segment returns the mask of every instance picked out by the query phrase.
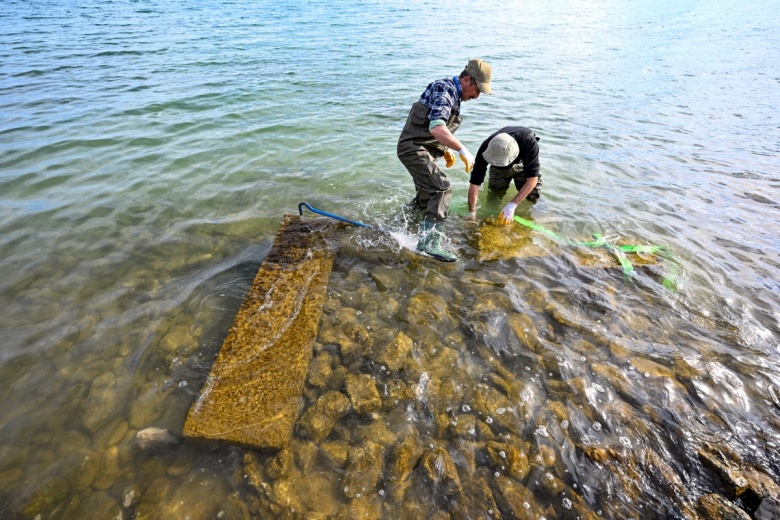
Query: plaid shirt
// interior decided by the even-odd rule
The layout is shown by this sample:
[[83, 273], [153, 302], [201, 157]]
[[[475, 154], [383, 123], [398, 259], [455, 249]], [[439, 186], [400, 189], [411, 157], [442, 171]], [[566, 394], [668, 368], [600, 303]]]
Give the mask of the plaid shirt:
[[461, 98], [459, 85], [454, 78], [444, 78], [431, 82], [420, 97], [420, 102], [431, 109], [428, 118], [431, 120], [439, 119], [447, 122], [452, 113], [458, 115], [460, 111]]

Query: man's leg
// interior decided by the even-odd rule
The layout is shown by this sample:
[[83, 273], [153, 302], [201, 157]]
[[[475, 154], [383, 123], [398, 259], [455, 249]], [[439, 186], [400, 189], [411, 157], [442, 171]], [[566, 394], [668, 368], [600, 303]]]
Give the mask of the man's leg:
[[511, 177], [507, 177], [506, 174], [499, 171], [495, 168], [491, 166], [489, 169], [487, 201], [490, 208], [497, 207], [507, 192], [511, 182]]
[[417, 248], [437, 259], [444, 261], [453, 261], [457, 259], [456, 255], [444, 249], [441, 243], [443, 236], [442, 232], [443, 228], [442, 224], [447, 218], [452, 197], [452, 189], [449, 181], [444, 173], [440, 169], [431, 155], [426, 152], [411, 153], [398, 156], [413, 178], [417, 192], [416, 200], [419, 205], [425, 207], [423, 220], [420, 226], [420, 238]]
[[417, 193], [415, 199], [418, 206], [424, 210], [424, 219], [434, 222], [443, 222], [447, 218], [452, 197], [452, 188], [448, 179], [435, 162], [430, 154], [423, 152], [400, 155], [399, 158], [410, 173], [413, 179]]

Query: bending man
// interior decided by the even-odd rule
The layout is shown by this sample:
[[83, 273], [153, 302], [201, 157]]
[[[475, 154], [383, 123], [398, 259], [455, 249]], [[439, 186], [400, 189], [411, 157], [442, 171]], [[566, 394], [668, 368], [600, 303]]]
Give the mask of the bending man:
[[[462, 121], [460, 114], [462, 102], [478, 98], [481, 93], [490, 94], [491, 67], [481, 59], [470, 59], [460, 76], [436, 80], [429, 84], [417, 102], [413, 104], [398, 142], [397, 155], [412, 176], [416, 190], [416, 197], [411, 203], [424, 212], [417, 249], [441, 261], [455, 261], [458, 256], [442, 247], [443, 223], [447, 218], [452, 195], [450, 181], [435, 162], [444, 155], [447, 148], [457, 151], [465, 164], [465, 172], [470, 172], [474, 165], [474, 157], [454, 135]], [[448, 164], [455, 158], [448, 154]]]
[[510, 184], [513, 180], [519, 193], [502, 209], [498, 220], [505, 225], [512, 222], [517, 205], [524, 199], [534, 202], [539, 198], [542, 184], [540, 170], [538, 139], [532, 130], [519, 126], [507, 126], [487, 138], [479, 148], [471, 175], [468, 196], [469, 214], [474, 217], [480, 187], [483, 182], [489, 164], [488, 196], [489, 200], [501, 200], [508, 190]]

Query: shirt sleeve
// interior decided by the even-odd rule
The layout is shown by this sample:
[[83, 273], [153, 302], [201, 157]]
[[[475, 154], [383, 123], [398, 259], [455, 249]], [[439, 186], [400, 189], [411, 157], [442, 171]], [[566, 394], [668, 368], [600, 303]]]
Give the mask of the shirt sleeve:
[[522, 160], [524, 168], [524, 174], [525, 178], [538, 177], [540, 176], [539, 146], [535, 136], [532, 132], [528, 139], [523, 144], [521, 148], [522, 152]]
[[441, 119], [445, 121], [449, 120], [452, 109], [452, 97], [445, 92], [438, 96], [433, 99], [433, 105], [429, 114], [428, 115], [428, 119], [432, 120], [437, 119]]
[[445, 89], [441, 89], [440, 91], [435, 93], [433, 97], [428, 118], [431, 120], [441, 120], [448, 121], [452, 111], [452, 107], [454, 106], [454, 100], [451, 94]]
[[435, 127], [439, 126], [446, 125], [445, 121], [441, 119], [432, 119], [434, 120], [430, 120], [429, 127], [428, 126], [429, 131], [433, 130]]

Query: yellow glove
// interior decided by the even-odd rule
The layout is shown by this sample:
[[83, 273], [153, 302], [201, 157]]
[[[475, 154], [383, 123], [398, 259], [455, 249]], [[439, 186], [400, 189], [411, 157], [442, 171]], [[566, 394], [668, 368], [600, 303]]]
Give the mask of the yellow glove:
[[514, 214], [517, 204], [511, 203], [511, 202], [506, 205], [502, 211], [499, 216], [499, 222], [502, 224], [507, 225], [513, 222]]
[[462, 161], [465, 163], [465, 169], [466, 173], [470, 173], [474, 166], [474, 157], [470, 153], [464, 145], [458, 152]]
[[454, 165], [456, 160], [455, 155], [450, 149], [446, 148], [445, 149], [444, 154], [445, 164], [448, 169]]

